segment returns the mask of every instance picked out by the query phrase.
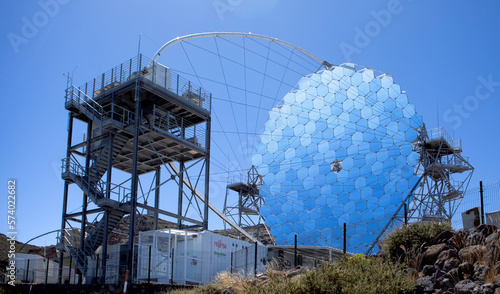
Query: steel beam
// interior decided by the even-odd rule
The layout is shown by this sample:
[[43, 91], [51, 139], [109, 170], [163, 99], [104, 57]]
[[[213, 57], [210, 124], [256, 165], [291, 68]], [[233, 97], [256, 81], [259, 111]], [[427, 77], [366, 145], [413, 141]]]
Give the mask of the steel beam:
[[[61, 227], [60, 238], [57, 242], [63, 242], [64, 238], [66, 219], [67, 208], [68, 196], [69, 185], [68, 181], [65, 181], [64, 186], [63, 199], [62, 216]], [[69, 159], [71, 155], [71, 150], [70, 152], [72, 142], [73, 122], [73, 116], [70, 111], [68, 118], [68, 125], [67, 132], [68, 130], [67, 147], [66, 162], [69, 166]], [[64, 250], [60, 250], [59, 254], [58, 277], [58, 284], [62, 284], [62, 272], [63, 268]], [[65, 168], [68, 169], [68, 167]]]
[[129, 229], [128, 252], [127, 268], [130, 274], [131, 278], [131, 283], [133, 283], [134, 271], [133, 269], [134, 265], [134, 248], [135, 226], [135, 219], [137, 202], [138, 182], [138, 158], [139, 140], [141, 120], [141, 83], [138, 76], [136, 80], [135, 97], [135, 103], [136, 101], [135, 110], [134, 126], [133, 149], [132, 176], [131, 185], [130, 213], [129, 222]]
[[[160, 195], [161, 175], [161, 167], [158, 167], [156, 171], [155, 178], [155, 195], [154, 208], [157, 209], [159, 208]], [[154, 230], [157, 230], [158, 228], [158, 213], [156, 210], [154, 213]]]

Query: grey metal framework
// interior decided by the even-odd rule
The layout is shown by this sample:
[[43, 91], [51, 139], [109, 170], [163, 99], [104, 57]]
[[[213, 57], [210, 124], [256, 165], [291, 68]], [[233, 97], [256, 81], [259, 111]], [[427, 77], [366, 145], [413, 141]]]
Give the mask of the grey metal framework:
[[[423, 176], [418, 187], [413, 192], [411, 200], [408, 204], [408, 220], [425, 221], [433, 220], [438, 221], [450, 221], [456, 212], [470, 181], [474, 169], [468, 161], [467, 157], [462, 156], [462, 147], [461, 140], [453, 140], [442, 127], [430, 130], [426, 130], [425, 125], [414, 147], [419, 151], [420, 157], [418, 169], [423, 171]], [[455, 180], [453, 176], [457, 174], [463, 174], [462, 180]]]
[[[240, 227], [257, 226], [257, 230], [254, 236], [258, 240], [260, 236], [260, 224], [263, 223], [263, 219], [260, 213], [260, 209], [265, 199], [259, 194], [259, 188], [263, 183], [263, 177], [259, 175], [256, 168], [253, 166], [247, 171], [247, 181], [245, 182], [239, 181], [228, 185], [226, 189], [226, 195], [224, 203], [223, 213], [234, 221]], [[234, 194], [230, 192], [237, 192], [237, 202], [234, 204]]]
[[[468, 161], [467, 157], [462, 156], [462, 145], [460, 139], [455, 140], [441, 127], [429, 130], [423, 124], [419, 131], [419, 135], [413, 144], [413, 149], [419, 153], [419, 162], [415, 171], [420, 174], [420, 178], [389, 221], [369, 248], [365, 254], [369, 254], [381, 237], [388, 229], [392, 229], [404, 223], [419, 221], [434, 221], [438, 222], [451, 221], [461, 202], [468, 187], [474, 168]], [[456, 174], [462, 174], [460, 180], [453, 179]]]
[[[125, 216], [129, 214], [128, 264], [127, 269], [134, 278], [135, 266], [133, 261], [136, 230], [136, 215], [145, 210], [154, 217], [153, 229], [157, 229], [159, 214], [177, 220], [177, 228], [208, 228], [211, 106], [211, 94], [181, 77], [170, 69], [141, 55], [138, 55], [79, 87], [71, 86], [66, 90], [65, 107], [69, 112], [68, 136], [66, 157], [62, 161], [62, 176], [64, 183], [62, 222], [58, 245], [60, 252], [59, 282], [61, 282], [61, 274], [64, 251], [71, 257], [81, 272], [80, 283], [87, 272], [89, 259], [97, 259], [96, 250], [102, 246], [102, 256], [106, 256], [108, 235]], [[83, 203], [80, 211], [71, 214], [67, 211], [70, 184], [75, 184], [83, 193]], [[73, 126], [75, 119], [87, 124], [87, 130], [83, 141], [74, 143]], [[141, 182], [143, 175], [155, 173], [149, 191], [144, 191]], [[118, 185], [113, 182], [117, 169], [130, 178]], [[160, 195], [160, 188], [168, 183], [177, 187], [175, 192], [170, 190], [167, 197]], [[100, 265], [100, 282], [105, 282], [106, 258], [101, 258]], [[160, 208], [160, 201], [173, 204], [174, 211], [168, 211]]]

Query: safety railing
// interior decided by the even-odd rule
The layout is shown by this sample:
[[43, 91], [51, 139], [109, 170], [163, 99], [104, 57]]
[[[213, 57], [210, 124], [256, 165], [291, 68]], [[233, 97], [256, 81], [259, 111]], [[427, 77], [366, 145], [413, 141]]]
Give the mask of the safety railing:
[[[66, 252], [72, 256], [77, 257], [77, 266], [85, 268], [87, 264], [87, 255], [93, 259], [97, 258], [96, 257], [95, 251], [91, 246], [85, 239], [82, 241], [80, 237], [79, 240], [75, 239], [73, 232], [79, 232], [75, 229], [71, 229], [71, 231], [65, 229], [61, 230], [58, 236], [58, 240], [59, 244], [62, 244]], [[81, 242], [85, 243], [82, 250]], [[87, 232], [85, 235], [87, 236]]]
[[[101, 196], [106, 196], [107, 188], [107, 183], [101, 180], [96, 181], [91, 179], [89, 182], [86, 175], [84, 167], [73, 157], [69, 158], [62, 158], [62, 174], [69, 173], [74, 174], [78, 176], [88, 185], [95, 187]], [[122, 184], [118, 184], [110, 183], [110, 199], [115, 199], [119, 202], [124, 203], [128, 201], [131, 193], [131, 189], [126, 187]]]
[[197, 146], [204, 148], [205, 146], [205, 136], [206, 132], [204, 124], [194, 124], [182, 117], [176, 116], [170, 112], [162, 109], [154, 104], [152, 112], [151, 124], [155, 128], [169, 133], [187, 141]]
[[99, 180], [95, 181], [95, 180], [89, 178], [85, 170], [74, 157], [68, 158], [62, 158], [62, 174], [70, 173], [74, 174], [80, 177], [85, 184], [88, 185], [89, 190], [93, 189], [97, 189], [97, 192], [101, 194], [101, 196], [105, 194], [105, 189], [106, 185], [103, 181]]
[[126, 125], [130, 125], [133, 124], [135, 117], [135, 113], [118, 105], [114, 104], [111, 104], [111, 108], [110, 110], [105, 112], [103, 116], [105, 118], [110, 118], [121, 123], [126, 126]]
[[95, 100], [99, 96], [111, 89], [135, 78], [141, 76], [159, 86], [183, 98], [190, 103], [197, 106], [210, 111], [211, 105], [211, 94], [203, 90], [201, 87], [182, 77], [177, 73], [171, 70], [167, 67], [151, 60], [141, 54], [122, 63], [105, 72], [79, 87], [72, 86], [66, 91], [72, 95], [67, 94], [66, 100], [73, 98], [74, 89], [78, 89], [78, 95]]
[[457, 148], [461, 149], [461, 139], [455, 140], [449, 135], [443, 127], [437, 127], [439, 128], [429, 129], [431, 130], [426, 130], [427, 134], [429, 140], [440, 138], [442, 138], [453, 148]]
[[98, 241], [97, 235], [100, 231], [104, 231], [104, 212], [103, 212], [96, 214], [95, 218], [90, 222], [89, 222], [92, 226], [92, 227], [88, 232], [85, 239], [86, 244], [87, 244], [92, 248], [97, 248], [101, 245]]
[[79, 88], [72, 86], [66, 90], [66, 103], [73, 101], [81, 108], [82, 108], [86, 111], [93, 111], [95, 115], [101, 116], [103, 112], [103, 107], [83, 91]]
[[468, 157], [463, 157], [459, 156], [456, 154], [452, 154], [444, 156], [443, 156], [437, 161], [433, 162], [431, 161], [432, 164], [438, 167], [441, 166], [445, 166], [446, 168], [461, 167], [470, 167], [470, 165], [468, 162]]

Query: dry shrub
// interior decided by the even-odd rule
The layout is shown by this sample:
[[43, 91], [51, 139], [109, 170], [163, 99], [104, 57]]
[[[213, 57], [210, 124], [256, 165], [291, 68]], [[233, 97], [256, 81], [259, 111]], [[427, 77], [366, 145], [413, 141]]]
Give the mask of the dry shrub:
[[408, 278], [403, 273], [403, 266], [378, 259], [367, 259], [361, 253], [350, 258], [344, 258], [335, 263], [324, 263], [319, 268], [307, 271], [298, 276], [287, 278], [287, 272], [269, 269], [267, 273], [267, 282], [257, 282], [257, 280], [246, 280], [241, 277], [225, 273], [219, 276], [217, 284], [198, 287], [189, 293], [220, 293], [225, 289], [229, 293], [239, 294], [284, 293], [299, 294], [320, 293], [340, 293], [365, 294], [406, 293], [413, 290], [415, 283], [414, 278]]
[[433, 245], [435, 238], [444, 231], [453, 229], [449, 223], [425, 222], [415, 222], [395, 230], [388, 234], [381, 244], [381, 251], [389, 255], [393, 260], [397, 260], [401, 262], [405, 261], [405, 250], [409, 252], [415, 252], [419, 250], [424, 253], [429, 246]]
[[422, 249], [424, 244], [419, 248], [407, 248], [403, 245], [401, 245], [401, 249], [403, 250], [404, 254], [404, 263], [409, 267], [416, 269], [420, 269], [422, 265], [423, 255], [423, 251]]

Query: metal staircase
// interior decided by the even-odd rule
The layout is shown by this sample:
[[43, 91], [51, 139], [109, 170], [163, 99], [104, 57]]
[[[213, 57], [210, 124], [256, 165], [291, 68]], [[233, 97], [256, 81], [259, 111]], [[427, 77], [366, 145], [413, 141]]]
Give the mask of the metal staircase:
[[[113, 135], [105, 131], [101, 130], [100, 138], [91, 144], [92, 148], [90, 157], [92, 161], [87, 175], [84, 167], [73, 157], [63, 159], [62, 170], [62, 178], [71, 183], [75, 183], [89, 198], [93, 203], [104, 210], [96, 220], [88, 225], [88, 231], [85, 236], [83, 250], [80, 243], [76, 241], [73, 235], [66, 232], [62, 232], [60, 241], [65, 251], [77, 261], [77, 265], [81, 272], [85, 274], [87, 270], [87, 257], [94, 259], [96, 258], [95, 251], [103, 244], [106, 228], [106, 219], [104, 214], [108, 213], [107, 228], [109, 234], [115, 228], [123, 217], [129, 213], [130, 208], [128, 203], [124, 202], [128, 198], [122, 197], [121, 201], [114, 200], [106, 197], [107, 193], [106, 189], [109, 188], [101, 179], [108, 169], [109, 160], [114, 161], [127, 143], [129, 138], [123, 136]], [[104, 116], [103, 107], [76, 87], [72, 86], [67, 92], [66, 103], [70, 103], [75, 106], [91, 120], [100, 123]]]
[[108, 168], [108, 164], [110, 151], [110, 143], [112, 139], [113, 146], [111, 152], [112, 162], [124, 147], [128, 141], [128, 138], [125, 138], [118, 136], [111, 137], [111, 134], [104, 139], [100, 140], [100, 145], [98, 149], [99, 151], [97, 157], [93, 161], [93, 163], [90, 167], [89, 174], [91, 178], [96, 179], [101, 179], [103, 175], [104, 175]]
[[[129, 213], [129, 204], [124, 201], [128, 199], [124, 196], [121, 202], [113, 199], [106, 198], [106, 183], [100, 180], [86, 176], [84, 168], [74, 159], [68, 162], [65, 158], [63, 161], [63, 171], [62, 176], [64, 180], [69, 181], [76, 184], [90, 199], [94, 203], [98, 206], [105, 209], [105, 213], [109, 210], [108, 221], [108, 234], [114, 229], [125, 215]], [[84, 274], [87, 268], [86, 260], [82, 260], [82, 256], [88, 256], [95, 260], [95, 251], [103, 244], [105, 231], [105, 218], [103, 213], [100, 218], [89, 225], [89, 230], [84, 239], [84, 246], [83, 252], [80, 248], [81, 244], [73, 239], [68, 238], [67, 234], [61, 234], [64, 238], [64, 248], [67, 253], [71, 255], [74, 259], [80, 261], [77, 265]]]
[[[76, 265], [80, 271], [84, 270], [87, 265], [87, 257], [94, 259], [96, 258], [95, 250], [92, 250], [90, 246], [84, 246], [82, 251], [80, 244], [79, 230], [72, 229], [72, 230], [63, 230], [59, 236], [59, 241], [58, 246], [62, 246], [62, 247], [74, 260]], [[75, 231], [79, 235], [75, 236]]]

